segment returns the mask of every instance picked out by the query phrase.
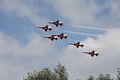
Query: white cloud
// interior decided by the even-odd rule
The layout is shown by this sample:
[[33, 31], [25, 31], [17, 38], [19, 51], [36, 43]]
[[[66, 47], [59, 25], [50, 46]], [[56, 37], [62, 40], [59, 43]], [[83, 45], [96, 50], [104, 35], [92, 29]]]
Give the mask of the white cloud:
[[86, 25], [91, 26], [105, 27], [109, 28], [114, 27], [119, 27], [120, 25], [119, 21], [120, 17], [119, 15], [120, 11], [119, 12], [120, 6], [119, 4], [120, 2], [119, 0], [105, 0], [103, 4], [101, 2], [101, 6], [100, 4], [99, 6], [97, 2], [100, 2], [95, 0], [88, 1], [90, 0], [69, 0], [71, 1], [67, 0], [53, 0], [48, 3], [51, 3], [62, 16], [63, 17], [71, 21], [72, 24]]
[[[120, 28], [116, 29], [107, 30], [106, 34], [101, 35], [96, 39], [88, 38], [82, 42], [84, 43], [86, 47], [82, 49], [77, 49], [77, 48], [73, 46], [69, 46], [63, 50], [57, 49], [56, 45], [57, 46], [56, 42], [49, 41], [51, 40], [42, 39], [41, 36], [36, 33], [33, 33], [28, 36], [29, 40], [28, 43], [24, 44], [12, 37], [1, 32], [0, 35], [0, 54], [1, 58], [0, 59], [1, 63], [0, 74], [2, 80], [14, 80], [23, 78], [23, 77], [26, 73], [35, 69], [36, 70], [38, 70], [42, 68], [43, 67], [52, 67], [56, 65], [60, 62], [64, 65], [65, 65], [68, 71], [70, 79], [83, 78], [83, 79], [88, 77], [88, 76], [92, 74], [95, 75], [102, 73], [111, 73], [113, 76], [116, 72], [116, 69], [120, 66], [119, 62], [120, 60], [119, 56], [120, 48], [119, 50], [120, 44], [120, 37], [116, 35], [120, 34]], [[100, 55], [97, 57], [92, 57], [89, 55], [81, 53], [84, 51], [89, 51], [93, 50], [93, 49], [99, 52]]]
[[[28, 36], [28, 42], [26, 44], [22, 44], [19, 40], [17, 40], [14, 38], [1, 32], [0, 33], [0, 66], [1, 64], [0, 71], [1, 71], [0, 74], [0, 78], [3, 80], [14, 80], [23, 78], [23, 74], [24, 75], [29, 71], [31, 71], [35, 69], [40, 69], [40, 67], [45, 67], [46, 65], [50, 65], [54, 63], [55, 62], [57, 62], [53, 60], [58, 59], [55, 56], [57, 55], [55, 54], [57, 49], [56, 47], [56, 43], [46, 39], [44, 39], [39, 35], [36, 33], [32, 33], [29, 35]], [[49, 61], [48, 62], [48, 57], [51, 60]]]
[[1, 64], [0, 71], [1, 71], [0, 74], [0, 79], [3, 80], [13, 80], [22, 79], [23, 77], [23, 73], [24, 73], [28, 70], [24, 70], [24, 67], [14, 64], [12, 64], [14, 63], [8, 60], [7, 60], [3, 59], [5, 60], [0, 59], [0, 66]]
[[[79, 78], [83, 78], [87, 77], [92, 74], [95, 75], [101, 73], [105, 73], [107, 72], [113, 74], [116, 72], [116, 68], [120, 66], [119, 62], [120, 60], [119, 56], [120, 48], [119, 50], [120, 44], [120, 38], [119, 36], [120, 32], [120, 28], [116, 29], [107, 30], [106, 34], [101, 35], [96, 39], [88, 38], [82, 42], [87, 46], [85, 48], [81, 49], [77, 49], [73, 46], [69, 46], [62, 51], [61, 49], [57, 49], [57, 44], [48, 40], [42, 39], [41, 36], [36, 33], [33, 33], [29, 35], [29, 39], [27, 43], [26, 44], [22, 44], [19, 40], [17, 40], [14, 38], [1, 32], [0, 35], [0, 65], [2, 65], [0, 69], [0, 76], [1, 80], [13, 80], [20, 79], [25, 74], [29, 71], [36, 69], [41, 69], [39, 68], [48, 66], [46, 67], [52, 66], [60, 62], [65, 65], [70, 75], [70, 78], [74, 79]], [[106, 2], [103, 6], [100, 6], [96, 5], [96, 3], [92, 1], [88, 2], [87, 0], [56, 0], [52, 0], [54, 1], [50, 1], [50, 2], [62, 16], [68, 20], [70, 20], [73, 24], [88, 25], [94, 25], [115, 27], [119, 27], [120, 24], [118, 20], [120, 19], [119, 12], [120, 14], [119, 8], [120, 8], [119, 4], [119, 0], [110, 0]], [[37, 25], [43, 22], [44, 23], [46, 19], [43, 17], [39, 16], [38, 11], [39, 10], [45, 10], [41, 8], [36, 8], [36, 6], [34, 5], [29, 5], [22, 0], [0, 0], [0, 9], [4, 10], [5, 12], [13, 14], [15, 13], [19, 16], [26, 17], [32, 22]], [[107, 16], [103, 17], [102, 16], [99, 20], [94, 16], [98, 13], [101, 13], [105, 8], [110, 8], [110, 12]], [[93, 50], [93, 49], [99, 52], [101, 54], [97, 57], [92, 58], [90, 55], [82, 54], [83, 51], [89, 51]], [[29, 2], [32, 4], [33, 0]], [[46, 3], [48, 3], [48, 0], [46, 0]]]
[[13, 38], [9, 36], [2, 33], [0, 33], [0, 39], [1, 37], [0, 42], [0, 52], [1, 54], [5, 54], [6, 52], [6, 54], [11, 53], [15, 55], [21, 56], [19, 55], [24, 56], [22, 55], [26, 56], [25, 55], [27, 56], [32, 55], [46, 55], [43, 53], [50, 52], [51, 52], [51, 48], [52, 48], [55, 46], [52, 47], [51, 44], [52, 46], [52, 42], [48, 41], [43, 39], [42, 36], [41, 36], [36, 33], [32, 33], [29, 35], [29, 39], [28, 43], [24, 44], [22, 44], [17, 40], [16, 40]]
[[12, 13], [10, 14], [16, 15], [20, 17], [25, 17], [29, 19], [27, 20], [29, 20], [33, 23], [37, 25], [41, 23], [44, 24], [45, 24], [47, 18], [44, 16], [39, 16], [44, 13], [41, 12], [45, 9], [37, 7], [34, 3], [34, 0], [30, 0], [27, 2], [26, 2], [23, 0], [1, 0], [0, 3], [0, 9], [1, 9], [7, 13]]
[[[96, 39], [88, 38], [82, 42], [85, 44], [85, 48], [81, 49], [77, 49], [73, 46], [72, 48], [72, 46], [68, 46], [68, 48], [64, 51], [62, 56], [60, 58], [62, 63], [63, 62], [66, 66], [70, 75], [71, 80], [78, 78], [80, 78], [84, 79], [88, 77], [90, 75], [95, 75], [95, 76], [102, 73], [106, 74], [109, 73], [112, 75], [115, 75], [118, 67], [120, 67], [120, 62], [119, 64], [120, 58], [119, 59], [120, 53], [119, 55], [120, 50], [119, 48], [120, 46], [120, 37], [117, 35], [120, 34], [120, 29], [111, 29], [106, 32], [106, 34], [98, 36], [98, 38]], [[98, 52], [99, 52], [99, 56], [97, 57], [91, 57], [90, 55], [84, 54], [81, 52], [86, 51], [91, 51], [94, 50]]]

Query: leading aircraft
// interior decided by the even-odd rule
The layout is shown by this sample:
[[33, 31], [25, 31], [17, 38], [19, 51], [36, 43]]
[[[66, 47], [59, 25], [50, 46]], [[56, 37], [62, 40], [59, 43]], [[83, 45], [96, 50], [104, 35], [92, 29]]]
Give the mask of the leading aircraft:
[[83, 53], [91, 55], [93, 58], [94, 55], [98, 56], [99, 54], [93, 50], [94, 51], [88, 52], [83, 52]]
[[78, 49], [80, 46], [83, 47], [85, 46], [79, 42], [75, 43], [69, 43], [69, 45], [73, 45], [77, 47]]
[[64, 39], [63, 38], [67, 39], [68, 37], [66, 34], [62, 33], [61, 34], [57, 34], [53, 35], [56, 36], [60, 38], [60, 39]]
[[51, 36], [46, 36], [42, 38], [47, 38], [53, 41], [54, 40], [58, 40], [58, 37], [53, 35]]
[[36, 27], [39, 28], [44, 29], [47, 33], [48, 29], [50, 32], [52, 29], [52, 27], [47, 25], [45, 26], [40, 26]]
[[64, 24], [60, 21], [58, 20], [56, 21], [52, 21], [47, 23], [53, 24], [57, 27], [60, 25], [61, 26]]

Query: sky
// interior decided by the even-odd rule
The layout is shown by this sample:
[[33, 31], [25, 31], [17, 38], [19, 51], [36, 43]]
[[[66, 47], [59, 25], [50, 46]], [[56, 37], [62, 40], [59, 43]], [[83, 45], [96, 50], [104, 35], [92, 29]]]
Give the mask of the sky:
[[[52, 69], [56, 66], [59, 62], [66, 67], [67, 71], [69, 74], [69, 80], [74, 80], [78, 79], [85, 80], [89, 75], [93, 75], [97, 76], [99, 74], [103, 73], [105, 74], [110, 73], [114, 78], [118, 70], [116, 69], [120, 67], [120, 53], [119, 55], [120, 49], [120, 21], [120, 0], [0, 0], [0, 80], [22, 80], [22, 78], [26, 76], [27, 73], [36, 70], [40, 70], [45, 67], [48, 67]], [[48, 39], [44, 39], [43, 36], [49, 36], [53, 34], [59, 34], [61, 33], [65, 33], [68, 35], [68, 39], [59, 40], [55, 41], [52, 41]], [[77, 48], [73, 46], [67, 44], [69, 43], [78, 41], [82, 42], [86, 46], [83, 48]], [[55, 27], [54, 25], [46, 23], [49, 21], [55, 21], [59, 20], [63, 22], [63, 27]], [[40, 29], [36, 28], [36, 26], [44, 26], [46, 25], [52, 26], [53, 30], [46, 32]], [[81, 53], [87, 51], [91, 51], [94, 50], [98, 52], [99, 56], [92, 57], [89, 55]]]

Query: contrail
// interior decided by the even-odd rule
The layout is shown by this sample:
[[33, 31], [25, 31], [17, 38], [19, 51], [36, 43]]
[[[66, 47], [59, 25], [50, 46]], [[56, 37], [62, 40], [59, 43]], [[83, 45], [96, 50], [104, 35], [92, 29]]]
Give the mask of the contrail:
[[69, 33], [80, 35], [90, 36], [95, 37], [97, 37], [97, 35], [93, 34], [84, 33], [71, 31], [64, 30], [64, 32]]
[[104, 31], [108, 29], [104, 28], [96, 27], [86, 26], [74, 25], [69, 25], [67, 26], [77, 27], [75, 28], [80, 28], [91, 29], [100, 30], [104, 30]]

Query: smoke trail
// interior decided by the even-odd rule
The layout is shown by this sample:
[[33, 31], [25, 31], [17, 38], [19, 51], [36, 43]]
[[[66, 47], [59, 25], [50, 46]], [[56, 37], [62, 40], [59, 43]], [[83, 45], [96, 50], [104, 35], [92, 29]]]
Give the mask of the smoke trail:
[[104, 28], [96, 27], [86, 26], [74, 25], [67, 25], [69, 26], [79, 28], [90, 29], [99, 30], [103, 30], [104, 31], [108, 29]]
[[84, 33], [71, 31], [64, 30], [64, 32], [69, 33], [80, 35], [89, 36], [93, 37], [97, 37], [97, 35], [93, 34]]

